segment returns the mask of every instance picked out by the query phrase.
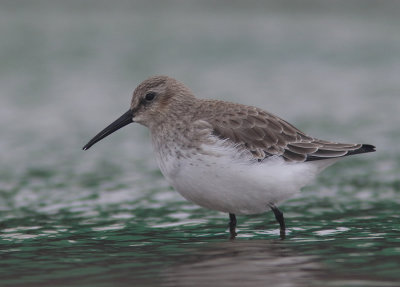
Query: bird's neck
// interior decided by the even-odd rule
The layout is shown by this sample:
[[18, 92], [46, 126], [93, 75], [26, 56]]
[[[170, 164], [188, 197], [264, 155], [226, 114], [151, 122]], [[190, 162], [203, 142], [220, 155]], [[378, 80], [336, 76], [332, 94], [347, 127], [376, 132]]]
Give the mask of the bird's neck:
[[197, 112], [197, 101], [190, 101], [182, 103], [180, 102], [172, 103], [165, 109], [159, 110], [155, 116], [148, 127], [152, 135], [156, 135], [160, 137], [168, 136], [170, 139], [173, 134], [182, 134], [189, 127], [191, 122], [193, 122], [195, 116]]

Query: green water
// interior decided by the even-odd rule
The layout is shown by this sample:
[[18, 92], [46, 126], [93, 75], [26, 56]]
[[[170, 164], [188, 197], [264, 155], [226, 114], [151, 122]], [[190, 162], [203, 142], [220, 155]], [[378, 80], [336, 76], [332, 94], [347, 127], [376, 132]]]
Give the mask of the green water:
[[[330, 4], [319, 1], [290, 2], [280, 1], [235, 3], [225, 2], [171, 1], [151, 5], [144, 1], [1, 1], [0, 6], [0, 152], [0, 286], [362, 286], [400, 286], [400, 156], [398, 152], [400, 111], [400, 5], [394, 1], [336, 1]], [[228, 240], [228, 215], [203, 209], [187, 202], [167, 185], [155, 163], [147, 130], [137, 125], [129, 126], [85, 152], [80, 149], [96, 133], [127, 110], [132, 90], [140, 81], [153, 74], [167, 74], [183, 81], [200, 97], [217, 98], [259, 106], [283, 117], [311, 135], [331, 140], [376, 144], [378, 152], [346, 159], [324, 171], [313, 185], [306, 187], [299, 195], [279, 206], [285, 215], [288, 228], [286, 239], [280, 240], [278, 226], [272, 213], [254, 216], [238, 216], [238, 238], [233, 242]]]

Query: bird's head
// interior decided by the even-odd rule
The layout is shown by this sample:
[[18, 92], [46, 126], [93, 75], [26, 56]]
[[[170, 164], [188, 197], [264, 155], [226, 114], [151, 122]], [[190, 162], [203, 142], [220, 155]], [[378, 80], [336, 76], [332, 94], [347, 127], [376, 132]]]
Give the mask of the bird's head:
[[190, 90], [185, 85], [174, 79], [166, 76], [153, 76], [144, 81], [137, 86], [133, 93], [130, 109], [99, 133], [82, 148], [86, 150], [99, 141], [121, 128], [131, 123], [136, 122], [148, 127], [152, 129], [162, 124], [170, 118], [172, 118], [185, 110], [194, 101], [194, 97]]

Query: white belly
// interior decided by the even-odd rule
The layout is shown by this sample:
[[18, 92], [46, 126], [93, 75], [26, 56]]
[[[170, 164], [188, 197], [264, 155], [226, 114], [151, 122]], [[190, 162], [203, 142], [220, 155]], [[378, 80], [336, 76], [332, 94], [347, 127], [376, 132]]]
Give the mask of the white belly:
[[325, 167], [334, 162], [326, 162], [316, 161], [304, 163], [287, 163], [282, 158], [274, 157], [260, 162], [248, 160], [238, 156], [236, 149], [228, 148], [222, 152], [218, 151], [220, 156], [200, 154], [194, 154], [189, 158], [177, 158], [170, 156], [157, 157], [162, 172], [173, 187], [185, 198], [203, 207], [224, 212], [238, 214], [254, 214], [268, 211], [270, 203], [276, 203], [289, 198], [314, 179], [315, 175]]

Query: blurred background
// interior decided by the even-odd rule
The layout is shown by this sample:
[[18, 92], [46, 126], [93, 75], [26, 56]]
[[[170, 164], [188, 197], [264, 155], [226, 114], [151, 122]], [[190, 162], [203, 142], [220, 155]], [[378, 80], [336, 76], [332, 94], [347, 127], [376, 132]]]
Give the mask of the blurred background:
[[[400, 158], [398, 152], [400, 117], [400, 2], [371, 0], [301, 1], [157, 1], [12, 1], [0, 0], [0, 279], [7, 286], [65, 285], [106, 286], [113, 283], [159, 286], [196, 286], [208, 278], [211, 282], [252, 286], [259, 286], [267, 281], [278, 286], [319, 286], [323, 277], [333, 286], [389, 286], [400, 279], [398, 274], [400, 258], [399, 189]], [[324, 172], [313, 186], [308, 187], [297, 197], [281, 205], [289, 227], [288, 239], [280, 241], [276, 224], [272, 214], [238, 217], [239, 235], [235, 243], [227, 241], [227, 215], [199, 208], [185, 201], [167, 185], [154, 162], [148, 130], [138, 125], [130, 125], [83, 153], [82, 146], [98, 132], [128, 109], [132, 91], [141, 81], [154, 74], [165, 74], [183, 81], [198, 97], [222, 99], [260, 107], [282, 117], [312, 136], [335, 141], [369, 143], [377, 146], [377, 153], [346, 159]]]

